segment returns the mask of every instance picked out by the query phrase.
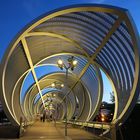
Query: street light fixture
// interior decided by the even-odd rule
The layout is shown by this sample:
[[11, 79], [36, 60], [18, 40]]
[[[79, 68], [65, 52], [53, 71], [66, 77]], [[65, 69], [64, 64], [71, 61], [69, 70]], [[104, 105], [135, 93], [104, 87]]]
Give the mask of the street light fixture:
[[52, 83], [51, 86], [53, 89], [55, 87], [55, 83]]
[[56, 97], [56, 94], [53, 94], [53, 97]]
[[70, 69], [73, 71], [74, 69], [77, 65], [78, 61], [74, 59], [73, 55], [72, 57], [70, 57], [67, 59], [68, 63], [68, 65], [65, 64], [61, 58], [60, 57], [58, 61], [57, 62], [58, 66], [62, 71], [63, 69], [63, 68], [67, 70]]
[[[68, 71], [70, 69], [73, 71], [76, 66], [77, 66], [78, 62], [78, 61], [74, 59], [74, 56], [72, 56], [67, 59], [67, 64], [65, 64], [61, 58], [57, 61], [57, 63], [58, 67], [62, 70], [65, 69], [66, 71], [66, 85], [67, 85]], [[67, 94], [65, 98], [66, 107], [66, 111], [65, 124], [65, 136], [67, 136]], [[62, 86], [64, 86], [63, 84]]]
[[51, 85], [52, 88], [55, 88], [60, 89], [64, 87], [64, 84], [62, 83], [57, 82], [53, 82]]
[[62, 89], [64, 86], [64, 84], [61, 84]]

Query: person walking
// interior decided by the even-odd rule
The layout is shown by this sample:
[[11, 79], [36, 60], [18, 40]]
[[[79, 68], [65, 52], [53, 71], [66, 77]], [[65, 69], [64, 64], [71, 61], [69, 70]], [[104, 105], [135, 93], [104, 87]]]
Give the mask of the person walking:
[[44, 109], [43, 116], [43, 122], [45, 122], [46, 116], [46, 111]]

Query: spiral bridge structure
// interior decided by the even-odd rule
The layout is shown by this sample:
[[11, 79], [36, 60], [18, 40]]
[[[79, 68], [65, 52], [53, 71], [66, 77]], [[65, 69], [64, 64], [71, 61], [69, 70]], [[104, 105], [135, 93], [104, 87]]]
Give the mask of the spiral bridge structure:
[[[75, 5], [73, 6], [65, 7], [45, 14], [36, 19], [25, 27], [13, 40], [6, 51], [1, 64], [0, 71], [1, 72], [0, 87], [1, 100], [5, 111], [12, 124], [18, 126], [20, 123], [20, 117], [24, 117], [28, 121], [32, 120], [37, 113], [43, 111], [44, 107], [51, 101], [52, 106], [57, 109], [57, 117], [62, 120], [64, 119], [67, 106], [68, 114], [68, 120], [69, 120], [76, 116], [77, 120], [88, 121], [93, 121], [93, 120], [97, 114], [100, 107], [103, 95], [103, 83], [101, 74], [101, 70], [104, 72], [110, 81], [115, 95], [115, 110], [112, 122], [113, 124], [123, 123], [127, 118], [134, 106], [139, 95], [140, 75], [139, 67], [140, 61], [140, 45], [137, 32], [131, 17], [126, 9], [119, 8], [102, 5]], [[74, 70], [69, 70], [66, 86], [65, 70], [60, 70], [57, 66], [57, 61], [60, 57], [65, 61], [72, 56], [78, 61], [78, 64]], [[50, 87], [53, 82], [58, 83], [64, 83], [64, 88]], [[29, 84], [27, 84], [29, 80], [31, 78], [33, 82]], [[65, 98], [67, 98], [68, 102], [66, 107]], [[44, 74], [39, 74], [41, 68]], [[24, 90], [25, 83], [28, 88]]]

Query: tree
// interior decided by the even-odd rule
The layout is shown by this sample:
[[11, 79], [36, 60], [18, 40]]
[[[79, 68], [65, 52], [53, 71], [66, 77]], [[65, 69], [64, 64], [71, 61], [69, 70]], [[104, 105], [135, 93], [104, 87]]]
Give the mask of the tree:
[[113, 103], [115, 103], [115, 98], [113, 90], [111, 93], [110, 91], [110, 101]]

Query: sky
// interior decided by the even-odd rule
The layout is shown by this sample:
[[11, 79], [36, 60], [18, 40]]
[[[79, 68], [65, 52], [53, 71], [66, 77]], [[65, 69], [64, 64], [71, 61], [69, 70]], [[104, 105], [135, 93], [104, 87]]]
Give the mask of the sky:
[[[0, 0], [0, 61], [1, 61], [5, 51], [7, 47], [10, 42], [14, 37], [25, 25], [29, 23], [34, 19], [41, 15], [54, 9], [66, 6], [76, 4], [85, 4], [89, 3], [96, 4], [104, 4], [116, 6], [128, 9], [135, 23], [139, 33], [140, 35], [140, 0]], [[104, 95], [104, 100], [110, 101], [109, 100], [109, 92], [112, 90], [108, 80], [104, 73], [102, 73], [103, 77], [103, 80], [106, 85], [104, 89], [105, 97]]]

